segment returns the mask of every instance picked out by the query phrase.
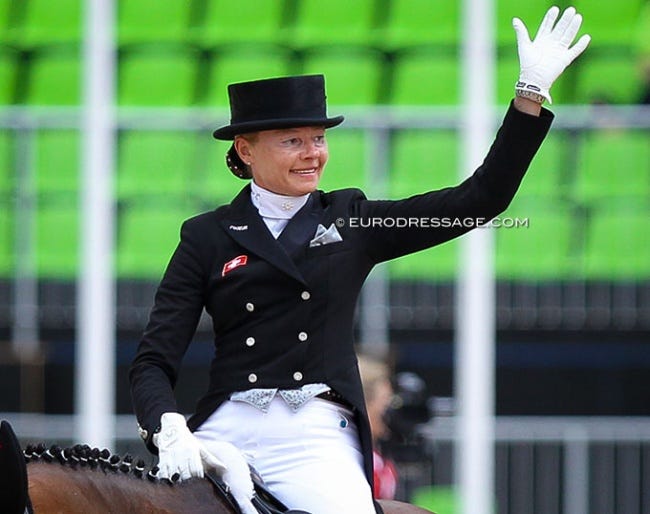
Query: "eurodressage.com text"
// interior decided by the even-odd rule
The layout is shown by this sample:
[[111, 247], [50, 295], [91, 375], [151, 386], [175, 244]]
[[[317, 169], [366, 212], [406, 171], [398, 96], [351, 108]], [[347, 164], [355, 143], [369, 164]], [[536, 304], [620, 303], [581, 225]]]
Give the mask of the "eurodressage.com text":
[[490, 220], [483, 218], [422, 217], [351, 217], [349, 218], [337, 218], [336, 223], [337, 227], [362, 228], [422, 228], [426, 229], [445, 228], [529, 228], [529, 218], [497, 217]]

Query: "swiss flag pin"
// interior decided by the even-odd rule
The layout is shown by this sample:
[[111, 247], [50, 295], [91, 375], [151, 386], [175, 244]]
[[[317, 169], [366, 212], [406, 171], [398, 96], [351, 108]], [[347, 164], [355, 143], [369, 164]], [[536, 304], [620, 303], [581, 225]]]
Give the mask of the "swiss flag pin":
[[222, 278], [229, 272], [237, 268], [238, 267], [243, 266], [247, 264], [247, 255], [240, 255], [225, 263], [222, 270]]

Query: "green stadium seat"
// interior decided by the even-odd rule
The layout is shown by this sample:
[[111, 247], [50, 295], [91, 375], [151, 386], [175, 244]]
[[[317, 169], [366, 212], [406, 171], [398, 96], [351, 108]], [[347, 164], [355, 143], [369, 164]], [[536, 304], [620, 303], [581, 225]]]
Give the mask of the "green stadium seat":
[[460, 75], [461, 71], [458, 55], [425, 51], [410, 51], [397, 54], [396, 62], [394, 66], [392, 87], [389, 96], [389, 103], [400, 105], [455, 105], [459, 104]]
[[366, 164], [368, 154], [365, 135], [362, 130], [348, 130], [340, 128], [334, 128], [326, 131], [329, 153], [329, 159], [318, 188], [327, 191], [352, 187], [359, 187], [369, 183]]
[[203, 161], [204, 163], [201, 170], [202, 174], [200, 179], [201, 189], [199, 196], [204, 210], [213, 209], [219, 205], [228, 204], [240, 191], [249, 182], [235, 177], [227, 167], [225, 160], [226, 153], [232, 144], [232, 141], [226, 141], [212, 140], [209, 144], [207, 151], [208, 157]]
[[640, 211], [613, 209], [604, 209], [595, 211], [589, 220], [586, 238], [586, 243], [584, 259], [584, 274], [586, 278], [600, 280], [650, 280], [650, 230], [648, 230], [648, 221], [650, 217], [650, 208]]
[[35, 150], [34, 161], [36, 172], [36, 190], [39, 195], [48, 199], [59, 197], [64, 194], [66, 198], [76, 198], [80, 184], [81, 156], [81, 139], [79, 133], [75, 130], [43, 130], [38, 131], [35, 140]]
[[196, 3], [188, 0], [165, 0], [164, 8], [158, 0], [122, 0], [118, 2], [117, 21], [117, 33], [119, 44], [127, 44], [144, 42], [179, 41], [185, 41], [188, 37], [192, 20], [192, 6]]
[[135, 205], [125, 208], [120, 216], [118, 225], [116, 270], [119, 278], [157, 279], [161, 277], [170, 258], [179, 240], [180, 228], [183, 221], [194, 214], [193, 210], [174, 204], [167, 204], [163, 202], [155, 206], [143, 206]]
[[78, 206], [76, 202], [51, 202], [47, 201], [39, 204], [37, 215], [36, 244], [37, 257], [36, 259], [38, 276], [42, 278], [63, 278], [72, 279], [77, 275], [79, 260], [79, 227], [80, 219]]
[[524, 178], [517, 194], [525, 198], [548, 199], [558, 199], [569, 194], [567, 162], [565, 158], [567, 144], [562, 133], [551, 132], [546, 138], [534, 158]]
[[459, 136], [453, 131], [415, 130], [417, 129], [396, 131], [393, 135], [390, 184], [389, 191], [391, 198], [396, 199], [404, 198], [424, 192], [454, 186], [462, 181], [459, 170]]
[[6, 129], [0, 131], [0, 279], [9, 278], [12, 276], [14, 263], [14, 235], [16, 229], [14, 225], [15, 221], [14, 214], [15, 199], [14, 194], [14, 175], [15, 171], [14, 160], [14, 136], [12, 132]]
[[119, 62], [118, 99], [119, 104], [125, 106], [189, 106], [198, 103], [197, 97], [199, 74], [199, 53], [195, 48], [182, 44], [144, 44], [124, 47]]
[[457, 495], [452, 486], [427, 486], [420, 487], [415, 490], [411, 499], [411, 503], [415, 505], [429, 510], [438, 514], [460, 514], [460, 503]]
[[209, 105], [228, 106], [227, 84], [252, 80], [290, 75], [291, 67], [291, 54], [287, 49], [274, 45], [241, 44], [225, 47], [214, 53], [210, 63], [205, 100]]
[[[451, 131], [414, 130], [416, 129], [396, 131], [393, 136], [390, 171], [389, 196], [393, 199], [407, 198], [414, 195], [455, 185], [461, 182], [458, 169], [459, 145], [457, 134]], [[458, 241], [450, 241], [439, 246], [396, 259], [388, 263], [392, 279], [429, 280], [452, 280], [457, 270]]]
[[280, 1], [234, 2], [230, 0], [207, 0], [204, 7], [205, 12], [201, 13], [201, 21], [193, 30], [195, 40], [203, 45], [216, 45], [245, 42], [272, 43], [283, 41], [283, 32], [282, 27], [284, 3]]
[[50, 0], [22, 0], [20, 7], [16, 6], [12, 7], [13, 24], [9, 31], [9, 35], [14, 42], [22, 46], [38, 46], [56, 43], [80, 43], [83, 37], [83, 0], [58, 0], [54, 3]]
[[630, 52], [597, 55], [585, 54], [585, 58], [577, 68], [576, 89], [576, 103], [584, 103], [588, 104], [595, 103], [632, 104], [637, 103], [641, 95], [641, 74], [638, 56]]
[[646, 1], [641, 8], [638, 19], [634, 28], [636, 44], [635, 45], [636, 51], [641, 55], [650, 55], [650, 2]]
[[369, 45], [373, 44], [375, 36], [375, 0], [355, 0], [353, 7], [348, 0], [329, 0], [325, 3], [321, 0], [299, 0], [293, 29], [290, 33], [290, 41], [292, 45], [301, 46], [324, 46], [332, 44], [362, 44]]
[[9, 41], [9, 35], [10, 29], [12, 25], [13, 12], [15, 9], [15, 4], [14, 0], [0, 0], [0, 44], [3, 44]]
[[14, 263], [14, 236], [15, 230], [13, 214], [11, 203], [5, 199], [0, 201], [0, 278], [7, 278], [12, 275]]
[[579, 155], [576, 180], [576, 196], [581, 201], [589, 203], [615, 198], [632, 199], [647, 199], [650, 195], [650, 146], [647, 133], [643, 131], [619, 131], [615, 129], [588, 133], [584, 135]]
[[329, 105], [371, 105], [380, 102], [380, 87], [383, 81], [383, 57], [381, 53], [368, 48], [351, 46], [349, 47], [334, 47], [327, 49], [323, 48], [309, 52], [305, 55], [303, 73], [310, 74], [325, 74], [328, 101]]
[[512, 19], [516, 17], [520, 18], [525, 24], [528, 30], [530, 37], [534, 38], [541, 22], [545, 14], [552, 5], [559, 5], [561, 8], [563, 2], [557, 2], [553, 3], [546, 0], [529, 0], [525, 2], [518, 0], [498, 0], [497, 4], [496, 23], [496, 39], [498, 44], [505, 47], [510, 46], [516, 49], [516, 37], [514, 29], [512, 25]]
[[18, 53], [11, 49], [4, 47], [0, 47], [0, 105], [4, 105], [13, 104], [15, 101], [18, 58]]
[[635, 33], [634, 28], [637, 26], [644, 0], [628, 0], [617, 3], [614, 9], [603, 2], [591, 0], [576, 0], [573, 4], [583, 16], [585, 21], [580, 33], [589, 33], [592, 37], [592, 52], [601, 46], [614, 45], [626, 45], [634, 43]]
[[80, 51], [77, 45], [53, 45], [38, 48], [32, 53], [28, 63], [28, 74], [24, 96], [19, 101], [33, 105], [59, 105], [63, 106], [80, 105], [81, 98], [82, 65], [80, 59]]
[[458, 43], [460, 31], [460, 3], [446, 0], [392, 0], [389, 5], [385, 27], [381, 32], [381, 44], [388, 48], [403, 48], [407, 47], [433, 44], [454, 45]]
[[571, 210], [559, 202], [543, 201], [535, 203], [516, 196], [512, 205], [499, 217], [504, 221], [524, 223], [528, 219], [528, 225], [508, 228], [505, 226], [494, 229], [496, 241], [496, 274], [498, 279], [511, 280], [559, 280], [574, 277], [577, 265], [577, 260], [580, 248], [576, 248], [575, 231], [575, 220]]
[[2, 130], [0, 133], [0, 202], [9, 200], [12, 195], [14, 187], [14, 174], [15, 170], [14, 161], [14, 151], [13, 134], [7, 130]]
[[496, 85], [497, 103], [500, 105], [508, 105], [514, 97], [515, 90], [514, 89], [519, 76], [519, 61], [515, 49], [508, 51], [506, 55], [499, 55], [497, 60], [496, 79]]
[[121, 133], [118, 139], [118, 166], [117, 192], [119, 200], [126, 200], [136, 198], [163, 198], [174, 197], [181, 198], [196, 192], [199, 186], [195, 181], [195, 173], [203, 164], [197, 151], [198, 137], [202, 137], [190, 131], [150, 131], [128, 130]]
[[457, 271], [457, 264], [459, 256], [459, 240], [453, 240], [432, 248], [421, 251], [389, 261], [388, 267], [391, 280], [411, 280], [434, 281], [450, 281], [454, 279]]

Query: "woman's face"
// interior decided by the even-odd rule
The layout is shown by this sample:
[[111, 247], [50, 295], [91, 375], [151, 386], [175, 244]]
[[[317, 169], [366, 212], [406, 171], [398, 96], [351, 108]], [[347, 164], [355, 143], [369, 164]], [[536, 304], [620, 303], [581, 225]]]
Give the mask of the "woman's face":
[[310, 193], [316, 189], [328, 158], [328, 150], [325, 138], [325, 129], [321, 127], [302, 127], [296, 128], [261, 131], [252, 135], [236, 136], [235, 147], [243, 161], [250, 165], [255, 183], [268, 190], [282, 195], [299, 196]]

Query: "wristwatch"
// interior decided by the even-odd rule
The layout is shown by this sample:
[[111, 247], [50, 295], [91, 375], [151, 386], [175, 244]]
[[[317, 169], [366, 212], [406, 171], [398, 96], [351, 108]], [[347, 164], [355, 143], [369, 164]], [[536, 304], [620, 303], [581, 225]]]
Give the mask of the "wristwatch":
[[544, 96], [539, 93], [540, 88], [532, 84], [528, 84], [522, 81], [518, 81], [515, 86], [515, 92], [516, 96], [529, 99], [539, 104], [543, 104], [546, 99]]

